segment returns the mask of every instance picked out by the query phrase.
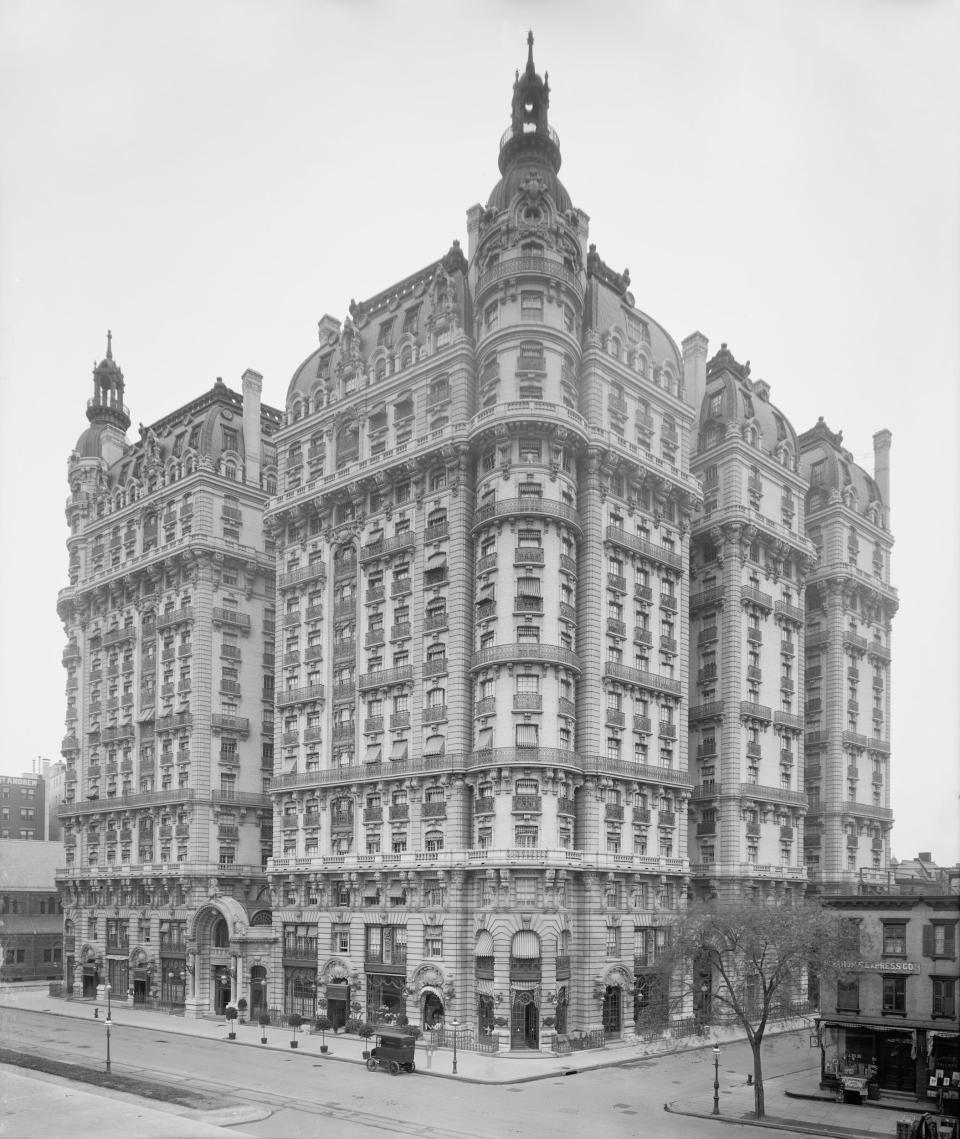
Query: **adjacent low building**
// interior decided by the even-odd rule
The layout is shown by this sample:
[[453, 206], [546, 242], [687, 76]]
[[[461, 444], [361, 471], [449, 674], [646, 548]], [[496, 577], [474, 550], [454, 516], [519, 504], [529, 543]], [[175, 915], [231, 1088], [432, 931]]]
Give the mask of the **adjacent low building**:
[[846, 1070], [875, 1068], [879, 1089], [936, 1099], [939, 1081], [951, 1085], [943, 1092], [945, 1102], [956, 1110], [960, 1085], [960, 1045], [958, 1041], [958, 925], [960, 921], [960, 897], [933, 893], [924, 895], [878, 895], [836, 896], [825, 903], [836, 910], [849, 936], [849, 959], [835, 986], [820, 992], [821, 1016], [818, 1021], [822, 1060], [822, 1083], [833, 1087]]
[[55, 880], [57, 869], [64, 861], [64, 848], [61, 842], [41, 842], [25, 839], [4, 841], [0, 855], [0, 982], [15, 981], [55, 980], [62, 976], [63, 964], [62, 946], [63, 916]]

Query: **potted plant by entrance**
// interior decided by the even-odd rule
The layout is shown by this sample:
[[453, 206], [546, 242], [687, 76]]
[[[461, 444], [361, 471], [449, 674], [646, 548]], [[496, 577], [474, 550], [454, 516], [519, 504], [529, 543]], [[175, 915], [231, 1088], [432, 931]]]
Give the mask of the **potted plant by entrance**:
[[261, 1031], [260, 1041], [263, 1045], [267, 1043], [266, 1028], [270, 1023], [269, 1013], [263, 1012], [258, 1015], [258, 1021]]
[[[358, 1027], [357, 1032], [359, 1036], [363, 1039], [365, 1046], [374, 1032], [374, 1028], [372, 1024], [365, 1022]], [[362, 1054], [364, 1059], [369, 1058], [369, 1051], [366, 1046]]]
[[322, 1053], [327, 1053], [328, 1047], [325, 1043], [325, 1032], [331, 1028], [331, 1020], [325, 1014], [321, 1014], [316, 1017], [315, 1024], [316, 1029], [321, 1032], [321, 1044], [320, 1049]]
[[248, 1001], [244, 998], [240, 998], [237, 1003], [237, 1007], [239, 1012], [239, 1020], [241, 1024], [246, 1023], [246, 1014], [248, 1007]]
[[228, 1004], [225, 1010], [225, 1016], [228, 1023], [229, 1031], [229, 1039], [233, 1041], [236, 1037], [235, 1027], [238, 1016], [238, 1007], [232, 1004]]
[[296, 1038], [296, 1033], [303, 1023], [303, 1019], [301, 1015], [297, 1013], [293, 1013], [288, 1016], [288, 1024], [293, 1032], [293, 1036], [290, 1042], [290, 1048], [298, 1048], [298, 1042]]

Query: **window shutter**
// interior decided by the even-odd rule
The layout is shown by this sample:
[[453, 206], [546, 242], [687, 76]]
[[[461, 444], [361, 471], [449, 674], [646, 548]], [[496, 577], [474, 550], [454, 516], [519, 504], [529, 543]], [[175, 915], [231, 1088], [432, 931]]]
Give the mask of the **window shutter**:
[[929, 957], [933, 955], [933, 929], [932, 925], [928, 923], [923, 926], [922, 931], [922, 954]]
[[954, 922], [945, 926], [944, 937], [944, 956], [952, 959], [956, 959], [956, 926]]

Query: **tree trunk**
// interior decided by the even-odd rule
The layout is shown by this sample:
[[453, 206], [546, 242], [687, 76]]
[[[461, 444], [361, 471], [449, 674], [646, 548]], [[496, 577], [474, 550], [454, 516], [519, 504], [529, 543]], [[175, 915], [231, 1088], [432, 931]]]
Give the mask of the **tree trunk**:
[[765, 1107], [761, 1057], [760, 1052], [762, 1040], [755, 1040], [750, 1042], [753, 1055], [754, 1075], [755, 1115], [758, 1120], [764, 1118]]

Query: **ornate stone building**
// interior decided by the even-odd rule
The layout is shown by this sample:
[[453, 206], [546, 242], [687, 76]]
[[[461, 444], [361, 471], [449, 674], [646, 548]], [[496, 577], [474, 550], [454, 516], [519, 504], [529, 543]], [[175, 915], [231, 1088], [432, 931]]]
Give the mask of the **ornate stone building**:
[[[165, 999], [196, 1015], [236, 1000], [308, 1015], [322, 1006], [334, 1022], [401, 1017], [425, 1025], [454, 1016], [482, 1036], [496, 1029], [514, 1049], [548, 1047], [555, 1033], [603, 1028], [609, 1035], [662, 1023], [660, 960], [673, 916], [690, 895], [802, 890], [809, 866], [819, 887], [843, 886], [886, 865], [889, 623], [897, 601], [890, 586], [886, 432], [872, 481], [823, 426], [801, 436], [724, 344], [712, 360], [699, 332], [678, 345], [634, 300], [628, 271], [612, 271], [588, 239], [588, 220], [559, 180], [560, 143], [548, 121], [549, 85], [534, 70], [531, 37], [490, 197], [467, 211], [467, 242], [319, 326], [319, 343], [292, 375], [283, 414], [260, 406], [260, 376], [246, 372], [241, 397], [219, 384], [127, 444], [122, 375], [109, 354], [95, 371], [90, 423], [70, 461], [70, 584], [59, 600], [68, 634], [65, 839], [66, 958], [74, 993], [94, 995], [106, 981], [132, 999]], [[872, 736], [861, 735], [849, 717], [873, 693]], [[872, 548], [873, 573], [851, 561]]]
[[274, 553], [262, 536], [262, 511], [275, 479], [273, 437], [281, 414], [260, 404], [261, 376], [245, 372], [242, 396], [218, 382], [211, 390], [154, 424], [128, 444], [123, 374], [114, 362], [108, 338], [107, 356], [94, 370], [94, 393], [87, 406], [88, 425], [69, 460], [67, 513], [70, 584], [59, 594], [58, 609], [67, 633], [67, 733], [64, 739], [65, 799], [61, 809], [67, 865], [57, 876], [65, 911], [64, 972], [75, 995], [102, 996], [108, 983], [114, 999], [186, 1005], [189, 1015], [220, 1008], [256, 983], [261, 940], [271, 938], [264, 866], [272, 845], [269, 782], [273, 760]]
[[890, 563], [893, 540], [889, 527], [890, 431], [874, 434], [874, 476], [865, 471], [842, 444], [842, 434], [831, 432], [822, 419], [799, 439], [802, 471], [809, 486], [806, 497], [807, 533], [816, 550], [817, 563], [807, 585], [806, 725], [808, 814], [806, 842], [809, 880], [828, 892], [847, 891], [855, 884], [886, 883], [890, 852], [890, 833], [893, 822], [890, 795], [890, 699], [891, 622], [898, 606], [897, 591], [890, 585]]
[[684, 344], [688, 368], [688, 389], [701, 407], [693, 469], [704, 486], [704, 504], [691, 535], [691, 575], [696, 582], [691, 596], [690, 747], [696, 769], [690, 850], [698, 891], [708, 896], [742, 891], [743, 885], [779, 895], [802, 887], [805, 877], [803, 831], [806, 802], [803, 771], [803, 709], [804, 582], [814, 563], [814, 549], [804, 534], [805, 480], [800, 472], [797, 436], [786, 417], [771, 403], [768, 384], [751, 378], [749, 364], [739, 365], [725, 345], [706, 365], [703, 339], [693, 335]]
[[468, 243], [350, 309], [349, 319], [322, 318], [319, 345], [296, 371], [287, 392], [285, 425], [277, 435], [280, 488], [266, 515], [278, 549], [278, 747], [274, 780], [276, 852], [269, 866], [283, 948], [286, 1007], [311, 1000], [314, 979], [333, 1019], [402, 1015], [423, 1023], [454, 1014], [480, 1032], [497, 1025], [515, 1047], [541, 1047], [554, 1031], [602, 1026], [614, 1034], [630, 1027], [653, 999], [650, 978], [670, 915], [687, 889], [687, 530], [701, 490], [689, 471], [692, 408], [685, 398], [681, 352], [665, 330], [635, 304], [627, 272], [611, 271], [588, 241], [588, 221], [558, 178], [560, 143], [548, 120], [549, 88], [534, 69], [531, 54], [514, 87], [511, 124], [500, 143], [500, 178], [484, 205], [467, 211]]

